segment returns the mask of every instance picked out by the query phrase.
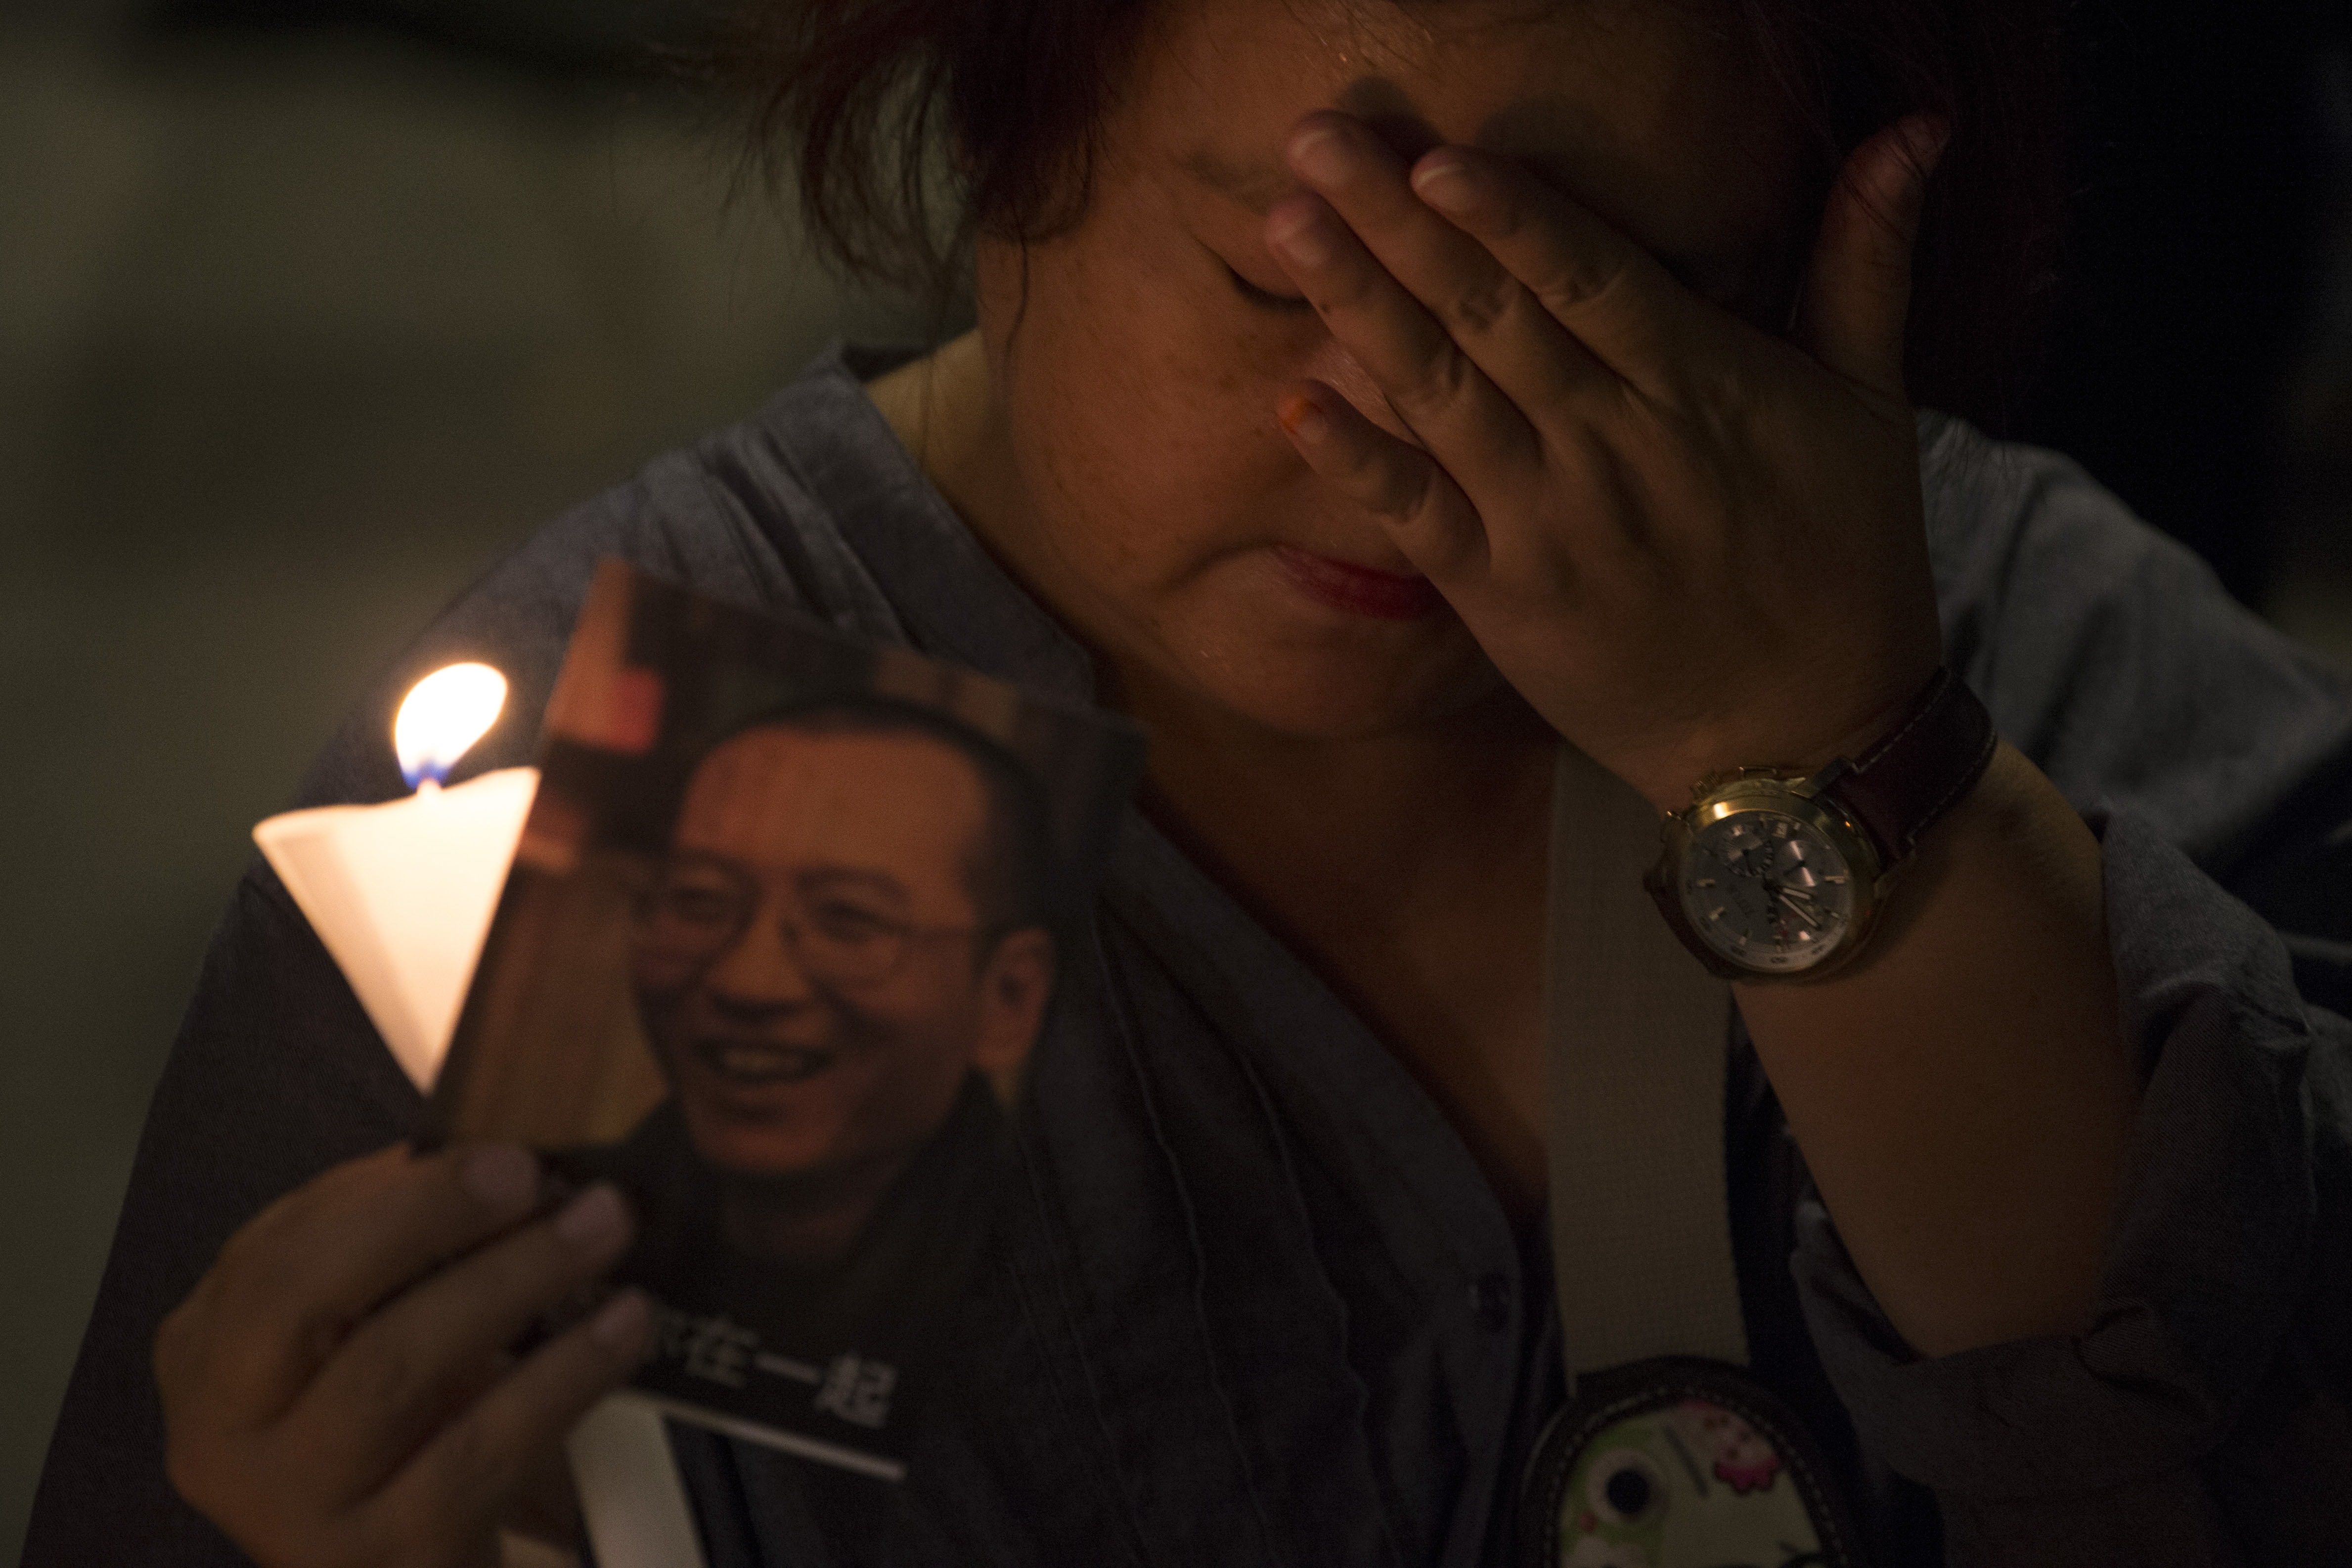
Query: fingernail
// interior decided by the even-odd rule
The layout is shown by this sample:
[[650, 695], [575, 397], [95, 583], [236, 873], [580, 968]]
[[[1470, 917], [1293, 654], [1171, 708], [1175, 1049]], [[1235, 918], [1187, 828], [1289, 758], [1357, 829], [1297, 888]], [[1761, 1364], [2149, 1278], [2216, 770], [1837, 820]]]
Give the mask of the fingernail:
[[520, 1212], [536, 1197], [539, 1176], [538, 1162], [528, 1151], [512, 1145], [488, 1145], [468, 1152], [458, 1168], [460, 1184], [468, 1194], [484, 1206], [497, 1212]]
[[1424, 162], [1416, 167], [1410, 177], [1412, 188], [1425, 203], [1444, 213], [1457, 214], [1468, 209], [1475, 193], [1466, 165], [1458, 159], [1442, 158]]
[[591, 1322], [590, 1337], [608, 1348], [617, 1350], [642, 1343], [649, 1321], [648, 1304], [644, 1295], [636, 1291], [624, 1291], [600, 1309]]
[[1295, 436], [1310, 442], [1321, 440], [1329, 431], [1329, 419], [1312, 400], [1302, 396], [1293, 396], [1284, 402], [1278, 413], [1280, 423]]
[[1906, 139], [1915, 164], [1923, 179], [1933, 172], [1950, 141], [1953, 129], [1951, 122], [1935, 116], [1913, 121], [1907, 131]]
[[1275, 246], [1303, 266], [1313, 267], [1321, 266], [1329, 259], [1332, 248], [1318, 214], [1307, 213], [1292, 216], [1270, 236]]
[[626, 1208], [617, 1191], [609, 1184], [600, 1183], [569, 1202], [553, 1222], [557, 1234], [579, 1251], [599, 1254], [616, 1249], [627, 1234], [630, 1221]]
[[1341, 137], [1332, 130], [1318, 126], [1300, 132], [1288, 144], [1287, 154], [1293, 167], [1310, 179], [1321, 183], [1336, 182], [1347, 172], [1347, 158]]

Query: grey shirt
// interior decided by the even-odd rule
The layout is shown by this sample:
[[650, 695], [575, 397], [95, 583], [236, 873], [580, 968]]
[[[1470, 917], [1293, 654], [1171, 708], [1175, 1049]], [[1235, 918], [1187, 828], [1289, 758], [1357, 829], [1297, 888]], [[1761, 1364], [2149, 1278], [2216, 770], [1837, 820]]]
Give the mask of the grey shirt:
[[[1801, 1412], [1857, 1501], [1876, 1562], [2343, 1563], [2352, 1552], [2344, 1480], [2352, 1448], [2352, 706], [2343, 686], [2228, 600], [2192, 557], [2149, 531], [2071, 464], [1923, 413], [1923, 484], [1948, 656], [2023, 748], [2102, 831], [2111, 944], [2147, 1092], [2093, 1331], [1923, 1360], [1890, 1327], [1844, 1254], [1746, 1041], [1734, 1032], [1726, 1139], [1741, 1294], [1756, 1375]], [[681, 1430], [675, 1440], [717, 1567], [735, 1563], [1467, 1564], [1505, 1561], [1519, 1475], [1561, 1388], [1548, 1258], [1521, 1241], [1446, 1118], [1357, 1017], [1150, 823], [1130, 812], [1021, 1113], [1022, 1179], [997, 1207], [990, 1266], [960, 1312], [958, 1391], [925, 1420], [903, 1488], [821, 1472], [757, 1448]], [[527, 761], [574, 612], [597, 560], [618, 555], [725, 601], [808, 612], [1072, 699], [1094, 695], [1090, 660], [989, 559], [911, 461], [859, 386], [901, 356], [835, 346], [763, 411], [562, 518], [460, 598], [363, 699], [308, 779], [300, 803], [389, 799], [402, 789], [387, 744], [391, 707], [417, 675], [459, 657], [505, 669], [517, 695], [468, 769]], [[147, 1350], [156, 1324], [246, 1218], [328, 1166], [407, 1134], [418, 1103], [281, 886], [257, 862], [238, 889], [155, 1097], [109, 1268], [37, 1500], [27, 1563], [241, 1562], [166, 1484]]]

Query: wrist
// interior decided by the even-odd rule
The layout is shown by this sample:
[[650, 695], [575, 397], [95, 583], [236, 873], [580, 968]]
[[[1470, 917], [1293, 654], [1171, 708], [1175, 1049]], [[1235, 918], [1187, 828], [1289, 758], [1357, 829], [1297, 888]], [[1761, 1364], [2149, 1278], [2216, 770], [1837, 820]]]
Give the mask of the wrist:
[[1849, 703], [1822, 703], [1807, 713], [1750, 714], [1743, 722], [1717, 724], [1681, 737], [1679, 743], [1654, 755], [1630, 758], [1618, 773], [1664, 817], [1685, 810], [1707, 781], [1747, 768], [1768, 768], [1796, 777], [1815, 777], [1838, 760], [1861, 758], [1887, 736], [1912, 706], [1938, 665], [1933, 658], [1906, 667], [1897, 677], [1874, 683], [1872, 690]]
[[1729, 979], [1815, 978], [1846, 965], [1864, 948], [1884, 905], [1885, 894], [1911, 859], [1917, 841], [1973, 789], [1992, 760], [1996, 743], [1989, 713], [1959, 679], [1939, 668], [1865, 744], [1843, 748], [1823, 767], [1750, 766], [1700, 779], [1688, 804], [1670, 814], [1662, 827], [1663, 852], [1646, 881], [1664, 917], [1701, 962]]

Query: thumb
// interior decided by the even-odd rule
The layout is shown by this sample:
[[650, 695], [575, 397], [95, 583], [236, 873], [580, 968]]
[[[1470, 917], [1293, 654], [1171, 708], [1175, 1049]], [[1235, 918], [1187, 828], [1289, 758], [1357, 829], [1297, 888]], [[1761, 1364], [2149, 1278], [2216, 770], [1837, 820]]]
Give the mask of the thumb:
[[1902, 397], [1905, 330], [1911, 292], [1913, 247], [1929, 180], [1951, 135], [1949, 123], [1937, 117], [1913, 114], [1879, 131], [1847, 159], [1830, 195], [1797, 316], [1794, 341], [1829, 369], [1874, 391]]

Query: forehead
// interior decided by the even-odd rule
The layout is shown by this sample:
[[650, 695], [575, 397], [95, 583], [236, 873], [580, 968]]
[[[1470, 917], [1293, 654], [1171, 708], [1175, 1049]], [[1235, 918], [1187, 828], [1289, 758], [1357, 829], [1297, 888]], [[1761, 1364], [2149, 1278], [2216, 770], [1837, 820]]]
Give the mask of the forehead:
[[722, 852], [754, 863], [782, 867], [824, 864], [887, 872], [907, 881], [956, 878], [986, 814], [985, 792], [972, 762], [957, 747], [932, 737], [908, 733], [814, 734], [765, 725], [731, 737], [706, 756], [689, 783], [674, 833], [679, 847]]
[[1731, 5], [1698, 0], [1564, 0], [1563, 4], [1501, 5], [1484, 0], [1404, 5], [1384, 0], [1172, 0], [1140, 49], [1112, 155], [1133, 157], [1137, 172], [1215, 190], [1258, 212], [1298, 186], [1280, 162], [1280, 148], [1299, 116], [1333, 107], [1371, 120], [1409, 158], [1441, 141], [1480, 147], [1517, 158], [1654, 251], [1696, 256], [1753, 245], [1784, 222], [1803, 161], [1802, 128], [1747, 40]]

